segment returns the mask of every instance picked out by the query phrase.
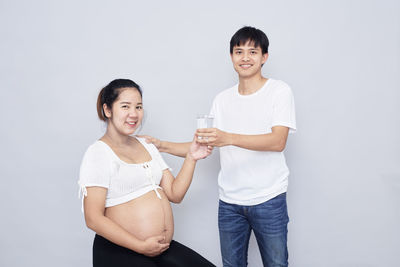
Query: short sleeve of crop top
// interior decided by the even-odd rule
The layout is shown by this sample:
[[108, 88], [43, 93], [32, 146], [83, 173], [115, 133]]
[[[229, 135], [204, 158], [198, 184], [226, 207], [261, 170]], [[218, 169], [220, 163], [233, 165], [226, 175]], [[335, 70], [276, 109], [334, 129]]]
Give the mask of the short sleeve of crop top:
[[93, 186], [97, 186], [102, 187], [109, 188], [112, 171], [112, 162], [104, 146], [100, 146], [95, 143], [89, 147], [85, 153], [80, 167], [79, 184], [86, 187]]

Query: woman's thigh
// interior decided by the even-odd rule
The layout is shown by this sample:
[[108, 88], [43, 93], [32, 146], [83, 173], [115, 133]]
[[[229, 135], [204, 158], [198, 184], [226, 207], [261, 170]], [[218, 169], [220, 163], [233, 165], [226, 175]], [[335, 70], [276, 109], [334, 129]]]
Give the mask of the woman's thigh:
[[176, 241], [172, 240], [168, 249], [163, 253], [155, 258], [158, 267], [199, 267], [216, 266], [210, 262], [199, 254], [193, 250], [183, 245]]
[[128, 249], [115, 244], [100, 236], [96, 234], [93, 246], [93, 267], [116, 267], [114, 266], [122, 267], [158, 267], [154, 262], [154, 258], [147, 257], [143, 255]]

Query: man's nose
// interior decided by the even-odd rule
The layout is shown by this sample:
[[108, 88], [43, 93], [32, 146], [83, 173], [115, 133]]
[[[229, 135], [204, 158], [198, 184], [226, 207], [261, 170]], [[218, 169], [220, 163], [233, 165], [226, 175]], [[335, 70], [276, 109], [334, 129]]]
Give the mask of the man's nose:
[[243, 52], [243, 56], [242, 60], [247, 61], [249, 60], [249, 54], [245, 52], [244, 54]]

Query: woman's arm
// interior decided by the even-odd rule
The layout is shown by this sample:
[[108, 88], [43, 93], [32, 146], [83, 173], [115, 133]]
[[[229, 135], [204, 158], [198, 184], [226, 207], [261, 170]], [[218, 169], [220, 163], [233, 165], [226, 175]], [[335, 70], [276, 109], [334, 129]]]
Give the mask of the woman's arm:
[[160, 185], [163, 189], [165, 193], [170, 201], [176, 203], [180, 203], [183, 199], [190, 185], [192, 180], [195, 167], [197, 160], [204, 158], [211, 154], [212, 149], [213, 148], [205, 145], [201, 145], [194, 140], [189, 146], [190, 148], [187, 154], [181, 169], [175, 179], [169, 170], [164, 170], [162, 179]]
[[87, 195], [84, 200], [84, 214], [87, 227], [91, 229], [108, 240], [116, 244], [127, 248], [147, 256], [155, 256], [160, 254], [169, 247], [169, 243], [163, 243], [165, 236], [157, 236], [151, 237], [143, 241], [138, 239], [114, 222], [105, 216], [104, 217], [106, 193], [107, 195], [107, 189], [102, 187], [87, 187]]

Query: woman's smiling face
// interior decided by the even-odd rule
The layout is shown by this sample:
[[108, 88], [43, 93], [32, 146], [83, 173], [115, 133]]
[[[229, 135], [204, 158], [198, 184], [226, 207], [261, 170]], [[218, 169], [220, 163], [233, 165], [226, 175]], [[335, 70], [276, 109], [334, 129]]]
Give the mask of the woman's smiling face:
[[112, 105], [111, 110], [105, 103], [103, 106], [105, 114], [108, 119], [108, 127], [112, 127], [119, 133], [123, 135], [130, 135], [134, 133], [142, 123], [143, 115], [144, 114], [143, 109], [142, 98], [139, 92], [136, 88], [121, 88], [119, 95]]

